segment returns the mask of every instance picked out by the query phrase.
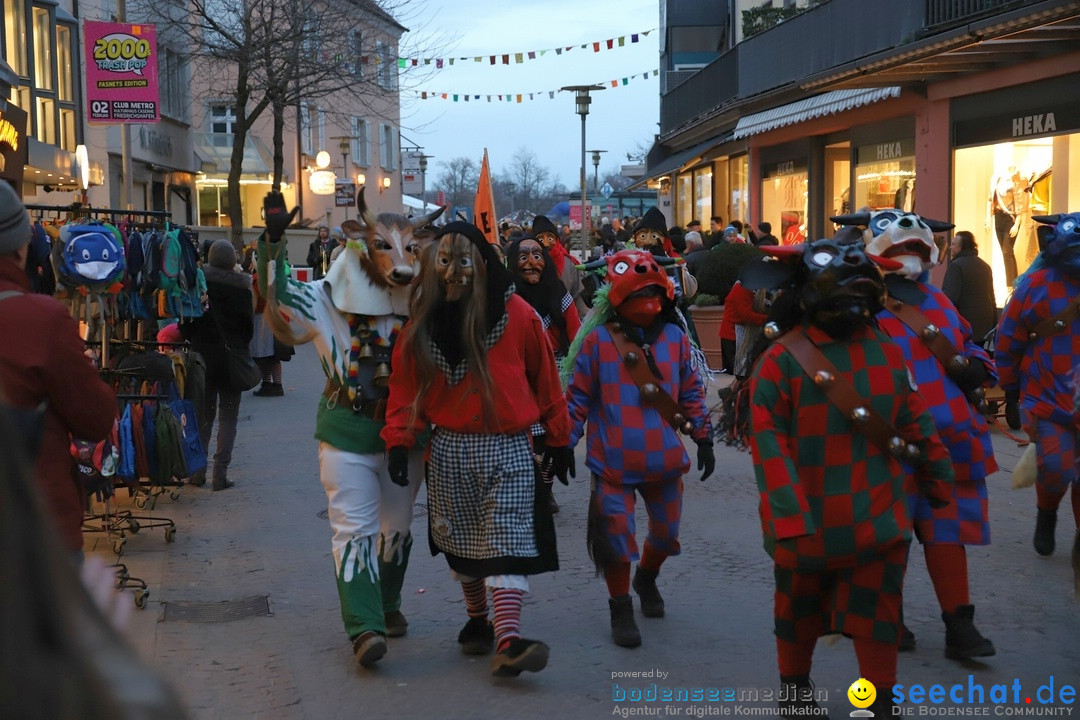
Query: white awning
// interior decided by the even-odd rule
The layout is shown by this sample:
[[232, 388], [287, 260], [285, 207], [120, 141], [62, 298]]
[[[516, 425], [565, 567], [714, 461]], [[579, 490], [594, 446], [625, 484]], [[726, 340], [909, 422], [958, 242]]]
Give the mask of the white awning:
[[425, 204], [421, 199], [410, 195], [402, 194], [402, 205], [409, 210], [421, 210], [421, 214], [427, 214], [438, 209], [440, 206], [429, 202]]
[[734, 138], [739, 139], [789, 125], [800, 123], [810, 119], [841, 112], [889, 98], [899, 97], [901, 89], [897, 85], [892, 87], [865, 89], [849, 89], [832, 91], [765, 111], [745, 116], [739, 119], [734, 131]]

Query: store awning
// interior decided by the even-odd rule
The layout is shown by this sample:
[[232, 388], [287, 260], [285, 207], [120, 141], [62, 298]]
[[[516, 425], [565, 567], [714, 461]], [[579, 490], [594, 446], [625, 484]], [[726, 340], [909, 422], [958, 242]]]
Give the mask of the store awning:
[[724, 141], [726, 137], [721, 136], [710, 139], [684, 150], [676, 152], [660, 161], [655, 166], [646, 168], [645, 176], [638, 184], [645, 180], [654, 179], [666, 175], [699, 158], [714, 145]]
[[[233, 135], [221, 133], [202, 133], [195, 136], [194, 150], [197, 164], [208, 178], [224, 178], [228, 176], [231, 160]], [[242, 160], [241, 179], [247, 181], [258, 180], [269, 182], [269, 177], [272, 172], [272, 156], [269, 150], [258, 138], [248, 135], [245, 139], [245, 145]]]
[[900, 86], [866, 89], [851, 89], [832, 91], [740, 118], [734, 130], [734, 138], [739, 139], [778, 128], [803, 122], [807, 120], [849, 110], [900, 95]]

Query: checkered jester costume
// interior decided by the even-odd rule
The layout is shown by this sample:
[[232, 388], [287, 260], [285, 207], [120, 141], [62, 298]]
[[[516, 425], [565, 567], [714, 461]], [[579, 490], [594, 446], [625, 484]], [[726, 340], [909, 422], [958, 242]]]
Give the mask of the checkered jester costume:
[[[1037, 515], [1033, 546], [1041, 556], [1053, 554], [1058, 507], [1071, 486], [1071, 504], [1076, 527], [1080, 528], [1080, 476], [1077, 471], [1080, 448], [1080, 415], [1073, 401], [1080, 361], [1080, 213], [1033, 217], [1039, 224], [1040, 243], [1044, 248], [1031, 266], [1018, 280], [1003, 313], [996, 333], [995, 354], [1002, 389], [1018, 394], [1025, 417], [1025, 429], [1037, 447]], [[1076, 592], [1080, 596], [1080, 532], [1074, 535], [1072, 554]]]
[[[545, 668], [549, 651], [545, 643], [520, 637], [520, 615], [523, 595], [529, 588], [527, 576], [557, 569], [554, 527], [547, 502], [536, 502], [541, 483], [533, 459], [529, 427], [540, 422], [548, 436], [544, 459], [552, 474], [567, 482], [569, 422], [552, 349], [539, 316], [527, 302], [514, 293], [512, 278], [478, 228], [466, 222], [451, 222], [440, 230], [424, 261], [410, 304], [410, 321], [395, 351], [386, 426], [381, 433], [389, 449], [391, 476], [406, 481], [407, 451], [428, 423], [433, 427], [427, 478], [429, 537], [432, 553], [444, 553], [456, 580], [461, 581], [469, 619], [458, 638], [466, 655], [496, 652], [492, 662], [493, 675], [508, 677]], [[494, 626], [488, 619], [487, 588], [493, 592]]]
[[[910, 477], [897, 454], [904, 454], [916, 462], [923, 491], [944, 499], [949, 494], [939, 481], [952, 481], [952, 469], [924, 402], [910, 378], [900, 348], [874, 327], [873, 318], [884, 300], [884, 283], [877, 263], [895, 268], [895, 263], [866, 255], [861, 245], [821, 240], [805, 245], [765, 248], [783, 261], [760, 262], [745, 269], [741, 279], [749, 288], [780, 288], [766, 333], [772, 340], [755, 365], [750, 380], [751, 431], [749, 439], [760, 496], [760, 511], [765, 549], [773, 559], [776, 585], [774, 615], [781, 682], [799, 689], [795, 699], [781, 703], [781, 714], [805, 712], [817, 705], [801, 691], [811, 688], [809, 676], [817, 637], [832, 631], [853, 637], [861, 675], [880, 687], [890, 687], [896, 680], [897, 648], [901, 625], [901, 594], [911, 533], [906, 487]], [[895, 435], [887, 450], [858, 427], [876, 413]], [[846, 387], [862, 404], [849, 413], [840, 409], [831, 392]], [[873, 710], [878, 718], [890, 715], [891, 697], [880, 692]], [[808, 367], [807, 355], [818, 368], [817, 372]]]
[[[588, 537], [591, 554], [608, 585], [613, 640], [622, 647], [637, 647], [641, 642], [629, 593], [631, 562], [640, 560], [633, 582], [645, 617], [663, 617], [665, 605], [655, 583], [663, 561], [680, 552], [679, 536], [684, 476], [690, 469], [690, 460], [678, 432], [689, 434], [698, 445], [698, 470], [704, 469], [703, 480], [712, 472], [714, 462], [710, 422], [704, 402], [703, 382], [694, 365], [689, 337], [674, 318], [674, 286], [657, 261], [648, 251], [624, 250], [606, 257], [606, 285], [595, 295], [594, 306], [563, 367], [572, 369], [566, 393], [572, 426], [569, 446], [576, 445], [588, 420], [588, 453], [586, 463], [592, 474]], [[640, 556], [636, 540], [634, 511], [637, 493], [643, 498], [648, 516], [648, 534]], [[682, 419], [675, 425], [653, 399], [662, 393], [677, 400]], [[644, 383], [633, 369], [636, 364], [643, 368]]]
[[[938, 599], [946, 631], [945, 655], [956, 660], [995, 655], [995, 646], [974, 627], [974, 605], [970, 604], [966, 545], [984, 545], [990, 542], [986, 477], [997, 470], [987, 423], [978, 406], [985, 404], [985, 389], [997, 381], [995, 366], [984, 349], [973, 342], [971, 328], [944, 293], [927, 282], [927, 272], [939, 262], [941, 247], [935, 242], [934, 233], [950, 230], [953, 225], [897, 210], [836, 217], [833, 221], [866, 226], [866, 252], [898, 261], [902, 267], [885, 275], [889, 298], [877, 316], [879, 327], [900, 346], [920, 393], [930, 409], [936, 430], [950, 454], [955, 477], [952, 502], [942, 508], [932, 509], [925, 496], [912, 492], [910, 498], [916, 536], [923, 546], [927, 568]], [[900, 650], [914, 649], [915, 636], [905, 626]]]

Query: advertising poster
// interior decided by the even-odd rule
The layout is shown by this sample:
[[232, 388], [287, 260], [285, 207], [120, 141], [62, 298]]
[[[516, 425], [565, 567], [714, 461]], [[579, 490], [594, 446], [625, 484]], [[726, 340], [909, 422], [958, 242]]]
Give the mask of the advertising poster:
[[84, 25], [84, 46], [86, 65], [87, 118], [90, 123], [154, 123], [160, 119], [156, 34], [154, 25], [86, 21]]

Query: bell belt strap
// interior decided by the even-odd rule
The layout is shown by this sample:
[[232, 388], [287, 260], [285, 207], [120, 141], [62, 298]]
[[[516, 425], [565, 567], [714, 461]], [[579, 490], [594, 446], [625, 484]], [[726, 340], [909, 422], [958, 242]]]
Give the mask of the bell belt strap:
[[801, 330], [793, 329], [775, 340], [784, 347], [832, 404], [851, 420], [853, 425], [884, 453], [913, 462], [921, 458], [921, 452], [917, 446], [907, 442], [891, 423], [865, 402], [852, 383], [841, 375], [820, 349]]
[[941, 364], [947, 374], [951, 375], [964, 369], [968, 364], [968, 360], [945, 335], [939, 328], [929, 321], [923, 313], [914, 306], [903, 302], [890, 296], [886, 302], [886, 308], [905, 325], [913, 331]]
[[358, 391], [352, 400], [349, 399], [348, 389], [332, 378], [328, 378], [322, 395], [327, 400], [326, 407], [331, 410], [339, 404], [345, 407], [350, 407], [354, 413], [363, 414], [379, 422], [385, 421], [386, 398], [366, 398]]
[[610, 322], [606, 324], [616, 349], [622, 358], [624, 365], [641, 394], [644, 403], [656, 409], [665, 420], [676, 430], [689, 435], [693, 429], [687, 411], [667, 392], [658, 384], [658, 380], [648, 368], [648, 364], [642, 354], [642, 350], [628, 339], [617, 322]]
[[1036, 325], [1029, 334], [1029, 339], [1034, 340], [1043, 337], [1054, 335], [1064, 331], [1080, 314], [1080, 296], [1072, 300], [1063, 310], [1049, 318], [1043, 320]]

